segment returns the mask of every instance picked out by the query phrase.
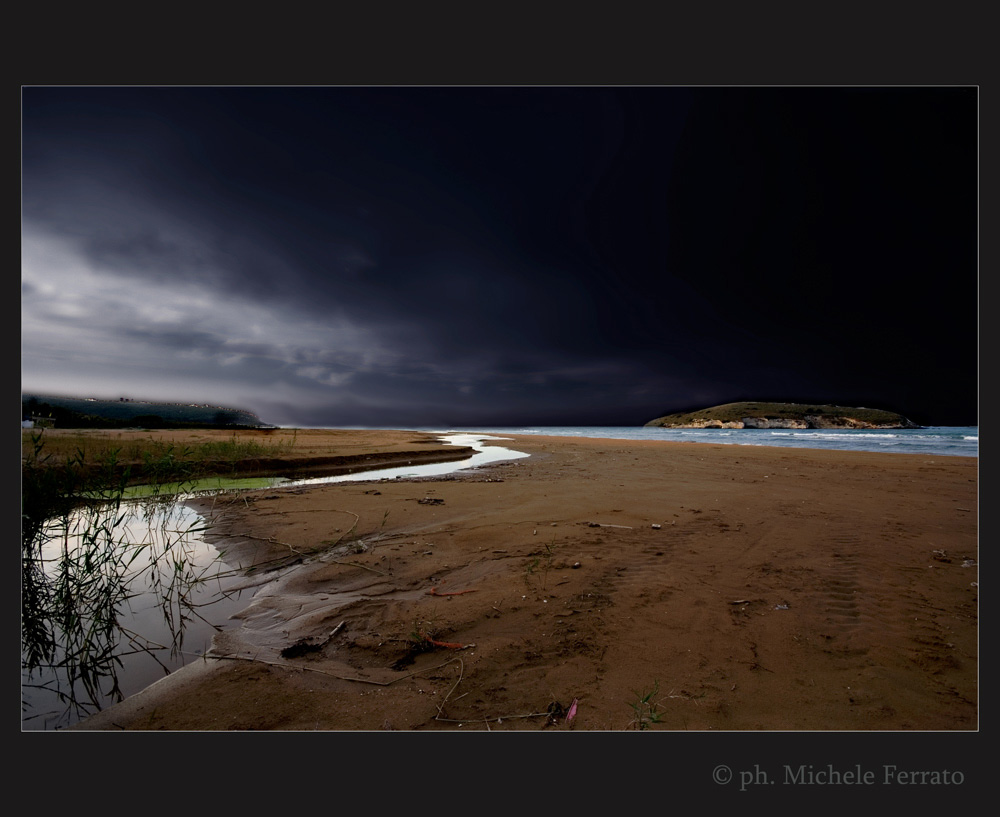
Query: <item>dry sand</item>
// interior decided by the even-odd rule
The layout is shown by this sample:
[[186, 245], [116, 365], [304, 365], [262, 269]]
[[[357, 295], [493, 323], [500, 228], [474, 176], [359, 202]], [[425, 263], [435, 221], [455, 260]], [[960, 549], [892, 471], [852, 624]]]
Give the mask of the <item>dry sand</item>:
[[[228, 563], [251, 567], [247, 581], [259, 587], [251, 604], [217, 636], [210, 660], [193, 664], [76, 727], [91, 730], [630, 730], [976, 730], [978, 725], [978, 460], [971, 458], [514, 435], [500, 445], [530, 453], [530, 457], [436, 480], [345, 483], [249, 493], [200, 508], [214, 519], [213, 537]], [[409, 432], [309, 432], [327, 441], [324, 455], [438, 449], [432, 438]]]

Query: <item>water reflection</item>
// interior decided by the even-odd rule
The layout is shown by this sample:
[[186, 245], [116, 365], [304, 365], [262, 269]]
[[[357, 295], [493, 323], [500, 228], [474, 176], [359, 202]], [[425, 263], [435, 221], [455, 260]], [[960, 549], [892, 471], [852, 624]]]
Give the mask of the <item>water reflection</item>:
[[528, 454], [499, 446], [483, 444], [487, 441], [502, 441], [508, 438], [480, 434], [464, 433], [454, 433], [441, 436], [441, 441], [450, 445], [473, 448], [476, 452], [466, 460], [410, 465], [390, 468], [362, 471], [332, 476], [293, 480], [288, 480], [280, 484], [288, 486], [310, 485], [356, 481], [388, 479], [400, 479], [439, 476], [479, 467], [498, 462], [528, 457]]
[[[43, 661], [25, 658], [32, 648], [32, 637], [26, 636], [22, 614], [22, 728], [29, 731], [62, 729], [107, 706], [136, 693], [187, 663], [198, 660], [210, 649], [214, 632], [249, 603], [253, 590], [236, 590], [243, 577], [220, 560], [218, 551], [203, 539], [204, 520], [181, 500], [193, 493], [188, 486], [172, 498], [138, 498], [117, 505], [86, 507], [48, 525], [41, 550], [45, 594], [60, 586], [79, 614], [61, 630], [55, 622], [40, 622], [59, 646]], [[306, 479], [215, 480], [208, 490], [220, 491], [279, 486], [287, 487], [356, 481], [438, 476], [529, 455], [487, 443], [508, 438], [457, 432], [440, 437], [448, 445], [473, 447], [475, 453], [465, 460], [402, 466]], [[204, 493], [208, 486], [198, 485], [196, 493]]]
[[32, 642], [22, 626], [22, 729], [51, 730], [65, 727], [140, 690], [207, 652], [219, 623], [245, 607], [248, 598], [230, 590], [242, 578], [221, 561], [217, 550], [202, 539], [203, 521], [193, 509], [175, 502], [130, 503], [117, 508], [85, 508], [49, 523], [41, 550], [46, 595], [38, 610], [24, 610], [21, 618], [44, 617], [38, 629], [48, 628], [47, 641]]

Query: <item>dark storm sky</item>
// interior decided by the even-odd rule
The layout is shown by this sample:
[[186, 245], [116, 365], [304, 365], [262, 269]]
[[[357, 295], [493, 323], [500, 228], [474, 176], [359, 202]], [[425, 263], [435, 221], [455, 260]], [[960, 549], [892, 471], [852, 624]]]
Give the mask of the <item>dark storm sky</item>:
[[251, 409], [268, 422], [285, 425], [431, 427], [589, 424], [638, 425], [664, 413], [744, 399], [819, 401], [897, 410], [926, 425], [978, 423], [978, 100], [975, 88], [449, 87], [357, 88], [27, 87], [22, 90], [22, 390], [32, 392], [210, 403]]

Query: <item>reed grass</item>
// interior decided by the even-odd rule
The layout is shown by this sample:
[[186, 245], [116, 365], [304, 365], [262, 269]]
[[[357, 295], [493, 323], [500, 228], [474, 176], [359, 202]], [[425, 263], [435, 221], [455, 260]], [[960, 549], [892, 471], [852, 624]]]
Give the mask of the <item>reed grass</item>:
[[235, 433], [229, 439], [187, 442], [183, 445], [149, 436], [139, 438], [113, 431], [99, 432], [83, 432], [61, 431], [57, 434], [47, 433], [42, 430], [22, 431], [22, 467], [29, 463], [38, 466], [39, 446], [44, 446], [46, 467], [69, 466], [79, 471], [85, 465], [114, 463], [119, 472], [128, 469], [131, 481], [148, 478], [150, 482], [179, 481], [189, 478], [222, 472], [231, 472], [256, 461], [286, 456], [294, 450], [295, 440], [272, 441], [242, 438]]
[[[125, 453], [116, 448], [93, 447], [48, 451], [46, 436], [35, 431], [23, 442], [22, 459], [22, 672], [22, 711], [26, 708], [23, 688], [36, 685], [56, 694], [74, 719], [100, 709], [104, 701], [122, 699], [117, 675], [125, 652], [143, 651], [153, 656], [165, 645], [151, 645], [127, 630], [125, 623], [129, 602], [139, 594], [154, 593], [172, 638], [167, 646], [173, 656], [182, 648], [185, 623], [199, 613], [189, 601], [193, 589], [204, 580], [207, 570], [194, 562], [187, 544], [196, 527], [173, 529], [169, 522], [176, 495], [155, 490], [158, 485], [180, 482], [197, 469], [183, 451], [152, 446]], [[138, 459], [150, 491], [140, 500], [125, 500], [132, 476], [132, 463]]]

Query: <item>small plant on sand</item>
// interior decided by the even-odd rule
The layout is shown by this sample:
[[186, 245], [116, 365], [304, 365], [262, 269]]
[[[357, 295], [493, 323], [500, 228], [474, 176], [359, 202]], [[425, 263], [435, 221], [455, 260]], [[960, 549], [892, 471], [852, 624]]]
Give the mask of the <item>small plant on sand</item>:
[[433, 622], [429, 621], [415, 621], [413, 628], [409, 634], [408, 643], [412, 654], [427, 652], [434, 649], [433, 640], [436, 630]]
[[659, 690], [658, 681], [654, 681], [653, 686], [649, 691], [635, 692], [636, 700], [629, 704], [634, 714], [629, 726], [641, 731], [646, 730], [652, 725], [661, 722], [663, 714], [659, 709], [659, 702], [654, 699]]
[[527, 564], [525, 574], [525, 583], [530, 585], [530, 579], [539, 570], [542, 574], [542, 590], [546, 587], [548, 573], [551, 568], [553, 559], [555, 554], [555, 541], [550, 544], [546, 544], [543, 552], [534, 556]]

